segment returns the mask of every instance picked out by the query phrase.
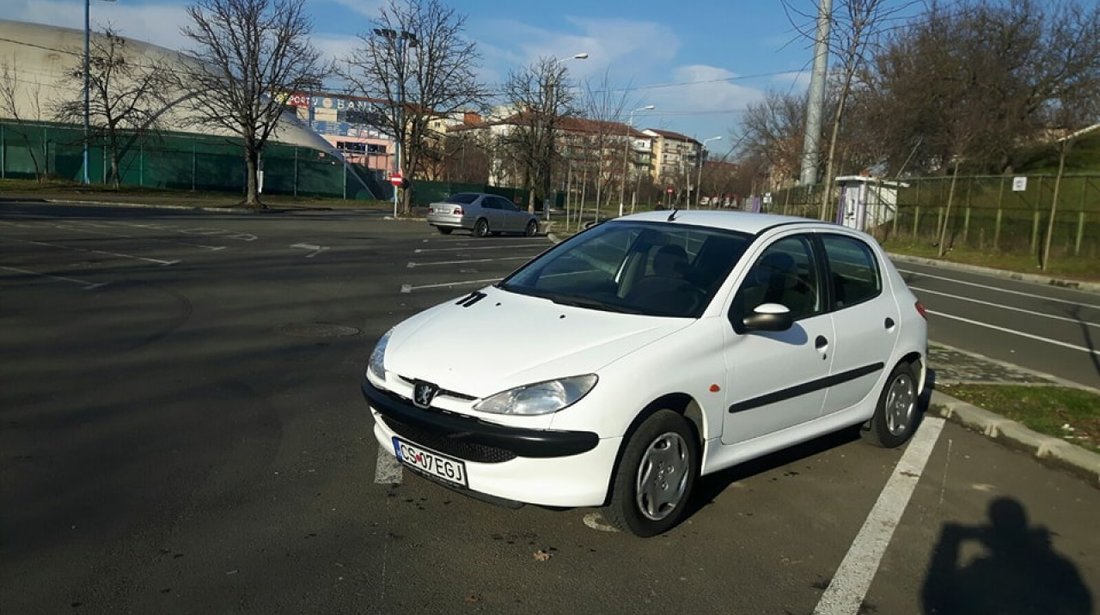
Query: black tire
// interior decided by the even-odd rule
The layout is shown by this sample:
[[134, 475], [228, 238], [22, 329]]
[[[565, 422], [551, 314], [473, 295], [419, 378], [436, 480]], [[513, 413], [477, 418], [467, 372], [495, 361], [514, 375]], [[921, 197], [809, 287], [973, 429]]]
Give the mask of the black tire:
[[438, 230], [441, 234], [448, 235], [453, 231], [453, 228], [447, 227], [437, 227]]
[[490, 231], [489, 226], [487, 220], [483, 219], [479, 219], [475, 224], [474, 230], [473, 232], [475, 236], [480, 237], [485, 237], [489, 235]]
[[906, 362], [901, 362], [893, 369], [880, 394], [874, 415], [861, 432], [865, 439], [874, 444], [886, 448], [894, 448], [904, 443], [912, 436], [920, 422], [919, 396], [917, 390], [918, 378], [912, 365]]
[[612, 494], [604, 515], [609, 522], [620, 529], [642, 537], [653, 536], [665, 532], [680, 522], [686, 513], [687, 503], [699, 471], [699, 446], [692, 426], [685, 417], [672, 410], [660, 410], [650, 416], [640, 425], [627, 442], [612, 482]]
[[524, 236], [531, 237], [535, 236], [538, 232], [539, 225], [537, 221], [531, 219], [525, 228]]

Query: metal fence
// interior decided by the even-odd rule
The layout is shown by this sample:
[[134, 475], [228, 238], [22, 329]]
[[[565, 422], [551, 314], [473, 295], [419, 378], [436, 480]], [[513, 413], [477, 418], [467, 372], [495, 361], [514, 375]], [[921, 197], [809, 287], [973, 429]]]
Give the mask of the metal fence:
[[[179, 133], [160, 133], [132, 140], [121, 152], [119, 163], [120, 183], [124, 185], [181, 190], [244, 192], [245, 169], [242, 145], [239, 139]], [[319, 196], [358, 199], [375, 198], [372, 182], [362, 176], [365, 170], [344, 164], [340, 158], [316, 149], [269, 142], [262, 155], [263, 193], [302, 196]], [[62, 124], [0, 121], [0, 178], [34, 178], [38, 176], [74, 181], [82, 180], [83, 140], [81, 128]], [[108, 150], [102, 142], [92, 141], [89, 145], [89, 177], [93, 183], [106, 183], [109, 170]]]
[[[978, 176], [957, 178], [950, 214], [947, 210], [951, 177], [912, 178], [901, 180], [898, 186], [883, 185], [876, 189], [886, 191], [888, 195], [860, 210], [858, 219], [843, 215], [841, 197], [834, 192], [825, 218], [868, 231], [881, 240], [938, 243], [945, 223], [947, 227], [946, 242], [948, 248], [964, 248], [991, 253], [1025, 253], [1039, 257], [1045, 244], [1054, 197], [1055, 175], [1029, 175], [1025, 176]], [[1063, 175], [1051, 236], [1051, 259], [1068, 256], [1094, 258], [1100, 254], [1100, 175], [1092, 174]], [[772, 193], [766, 211], [818, 218], [821, 191], [801, 187]]]

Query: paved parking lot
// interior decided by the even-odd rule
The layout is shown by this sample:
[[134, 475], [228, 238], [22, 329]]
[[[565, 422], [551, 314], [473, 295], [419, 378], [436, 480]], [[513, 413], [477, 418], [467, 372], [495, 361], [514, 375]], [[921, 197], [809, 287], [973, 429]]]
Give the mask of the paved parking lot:
[[687, 523], [650, 541], [602, 531], [594, 510], [502, 509], [474, 501], [402, 472], [376, 444], [358, 386], [371, 346], [388, 327], [412, 313], [494, 281], [551, 244], [546, 238], [442, 236], [421, 223], [402, 223], [354, 212], [238, 215], [5, 204], [0, 207], [0, 502], [0, 612], [466, 612], [636, 612], [644, 610], [749, 613], [1093, 612], [1100, 597], [1100, 538], [1095, 531], [1098, 489], [951, 424], [928, 423], [927, 451], [917, 466], [898, 463], [908, 451], [874, 449], [849, 430], [703, 480]]

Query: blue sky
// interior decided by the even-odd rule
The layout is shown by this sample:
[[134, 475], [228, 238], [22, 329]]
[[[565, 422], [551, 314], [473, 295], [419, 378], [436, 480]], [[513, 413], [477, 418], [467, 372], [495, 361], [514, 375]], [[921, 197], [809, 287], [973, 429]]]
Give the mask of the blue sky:
[[[482, 57], [481, 75], [487, 83], [500, 83], [510, 70], [543, 56], [568, 57], [586, 51], [590, 58], [568, 62], [573, 78], [598, 80], [607, 74], [616, 88], [623, 88], [632, 107], [655, 105], [654, 111], [635, 114], [634, 126], [677, 131], [701, 139], [723, 135], [723, 141], [711, 145], [712, 151], [720, 152], [729, 144], [745, 105], [760, 98], [766, 89], [803, 90], [808, 82], [812, 51], [810, 44], [797, 34], [779, 0], [688, 0], [684, 2], [645, 0], [451, 0], [448, 4], [468, 17], [467, 32], [478, 44]], [[125, 35], [172, 48], [187, 45], [177, 31], [186, 18], [184, 0], [91, 0], [93, 28], [111, 23]], [[335, 57], [356, 43], [355, 34], [368, 30], [381, 0], [306, 0], [315, 23], [315, 45]], [[2, 0], [0, 18], [82, 28], [83, 6], [82, 0]], [[813, 14], [817, 0], [788, 0], [791, 7]]]

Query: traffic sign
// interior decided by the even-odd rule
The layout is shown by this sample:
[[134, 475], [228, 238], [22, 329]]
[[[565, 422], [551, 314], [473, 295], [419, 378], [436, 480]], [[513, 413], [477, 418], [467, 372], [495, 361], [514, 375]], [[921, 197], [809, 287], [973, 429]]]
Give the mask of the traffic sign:
[[395, 172], [390, 178], [390, 182], [393, 186], [397, 187], [401, 186], [403, 182], [403, 178], [401, 174]]

